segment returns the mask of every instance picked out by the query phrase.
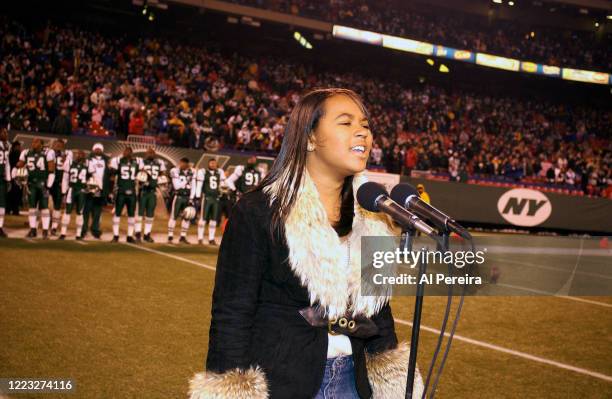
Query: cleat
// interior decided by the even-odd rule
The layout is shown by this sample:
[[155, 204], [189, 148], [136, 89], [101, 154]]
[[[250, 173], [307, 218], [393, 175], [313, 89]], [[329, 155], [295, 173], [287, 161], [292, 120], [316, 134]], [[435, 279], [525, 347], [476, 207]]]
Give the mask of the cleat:
[[35, 228], [31, 228], [29, 232], [26, 237], [29, 238], [35, 238], [37, 236], [37, 232]]
[[43, 238], [43, 240], [47, 240], [49, 235], [49, 234], [48, 230], [43, 230], [42, 240]]
[[0, 228], [0, 238], [6, 238], [7, 236], [8, 235], [4, 232], [3, 228]]
[[134, 236], [137, 241], [141, 241], [141, 234], [142, 233], [138, 232], [134, 234], [136, 235]]
[[201, 239], [199, 239], [198, 242], [199, 245], [203, 245], [203, 240]]
[[66, 236], [63, 234], [62, 234], [57, 238], [60, 240], [65, 240]]
[[181, 236], [179, 240], [179, 243], [181, 243], [189, 245], [190, 243], [191, 242], [187, 241], [186, 237]]
[[168, 243], [171, 244], [173, 243], [173, 237], [168, 237]]
[[217, 244], [214, 239], [210, 240], [209, 241], [209, 245], [211, 245], [216, 246]]
[[127, 237], [126, 241], [129, 243], [136, 243], [136, 241], [133, 237], [129, 236], [130, 237]]
[[51, 231], [51, 236], [56, 236], [57, 234], [57, 230], [56, 228], [52, 228]]
[[148, 234], [144, 235], [144, 241], [150, 243], [154, 243], [154, 240], [149, 236], [151, 235]]
[[111, 239], [111, 243], [115, 243], [119, 242], [119, 236], [114, 236], [112, 240]]
[[101, 232], [97, 231], [98, 232], [92, 232], [92, 235], [95, 237], [93, 238], [100, 239], [101, 239]]
[[76, 240], [79, 241], [81, 241], [85, 238], [82, 236], [76, 236]]

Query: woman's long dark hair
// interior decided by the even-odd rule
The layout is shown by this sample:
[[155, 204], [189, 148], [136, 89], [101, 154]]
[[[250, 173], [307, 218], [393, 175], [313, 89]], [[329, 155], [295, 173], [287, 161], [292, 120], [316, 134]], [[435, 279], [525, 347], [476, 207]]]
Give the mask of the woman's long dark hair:
[[[306, 160], [308, 139], [313, 135], [320, 119], [324, 114], [324, 103], [326, 99], [336, 95], [345, 95], [349, 97], [359, 105], [365, 117], [370, 121], [370, 117], [360, 96], [350, 89], [338, 88], [327, 88], [323, 89], [316, 89], [303, 96], [293, 109], [288, 120], [279, 154], [273, 164], [270, 171], [254, 190], [260, 190], [278, 181], [278, 188], [275, 199], [272, 205], [272, 219], [270, 228], [273, 238], [278, 234], [283, 237], [284, 225], [294, 203], [296, 199], [306, 164]], [[353, 176], [348, 176], [345, 180], [341, 193], [341, 215], [340, 222], [335, 228], [339, 235], [345, 235], [351, 228], [354, 209], [354, 202], [352, 186]]]

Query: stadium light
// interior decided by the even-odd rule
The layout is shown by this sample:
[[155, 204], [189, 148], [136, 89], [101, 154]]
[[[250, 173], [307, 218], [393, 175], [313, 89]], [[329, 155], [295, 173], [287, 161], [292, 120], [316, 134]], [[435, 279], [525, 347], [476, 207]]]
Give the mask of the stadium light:
[[497, 4], [501, 4], [504, 2], [501, 0], [492, 0], [494, 4], [495, 3]]
[[606, 18], [609, 20], [612, 20], [612, 14], [608, 15], [607, 16]]
[[294, 39], [299, 42], [302, 46], [309, 50], [313, 48], [312, 44], [304, 37], [302, 36], [300, 32], [296, 31], [295, 31], [293, 35]]
[[599, 22], [595, 22], [595, 26], [597, 29], [600, 25]]
[[449, 72], [449, 68], [446, 65], [442, 64], [441, 64], [439, 68], [439, 71], [442, 73], [447, 73]]
[[509, 1], [508, 4], [510, 6], [514, 6], [515, 2], [514, 4], [514, 1]]

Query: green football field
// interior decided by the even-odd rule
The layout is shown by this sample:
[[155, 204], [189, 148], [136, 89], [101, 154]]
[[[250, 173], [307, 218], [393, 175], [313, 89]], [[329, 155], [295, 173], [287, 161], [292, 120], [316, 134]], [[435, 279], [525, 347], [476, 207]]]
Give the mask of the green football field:
[[[73, 394], [18, 394], [10, 398], [185, 398], [191, 374], [203, 369], [206, 356], [217, 248], [210, 246], [168, 245], [160, 242], [148, 245], [111, 244], [105, 241], [85, 242], [12, 238], [0, 240], [0, 377], [23, 378], [72, 378], [77, 384]], [[612, 398], [612, 297], [527, 297], [467, 297], [447, 364], [436, 394], [438, 398]], [[446, 300], [442, 297], [425, 297], [418, 366], [424, 374], [435, 346]], [[413, 298], [397, 297], [392, 302], [399, 339], [409, 340], [411, 329]], [[557, 261], [518, 253], [511, 259], [518, 264], [530, 264], [554, 270]], [[7, 230], [25, 234], [24, 217], [7, 219]], [[606, 269], [610, 258], [592, 259], [593, 268]], [[157, 223], [156, 232], [165, 232], [164, 223]]]

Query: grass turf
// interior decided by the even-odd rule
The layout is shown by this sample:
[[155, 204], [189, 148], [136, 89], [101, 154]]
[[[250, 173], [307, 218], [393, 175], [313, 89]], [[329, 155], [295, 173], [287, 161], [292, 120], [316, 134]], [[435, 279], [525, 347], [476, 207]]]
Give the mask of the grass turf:
[[[128, 246], [96, 242], [80, 245], [76, 242], [38, 241], [34, 243], [18, 239], [1, 240], [0, 283], [0, 377], [70, 377], [76, 379], [76, 393], [72, 395], [44, 394], [50, 398], [68, 397], [89, 398], [181, 398], [186, 396], [188, 378], [203, 368], [206, 355], [214, 272], [180, 260]], [[540, 297], [467, 298], [457, 333], [464, 336], [612, 376], [611, 343], [612, 309], [560, 298]], [[563, 398], [567, 397], [606, 398], [612, 396], [612, 383], [589, 376], [455, 340], [437, 394], [437, 398]], [[216, 250], [203, 247], [172, 247], [156, 243], [146, 247], [214, 267], [216, 261]], [[439, 328], [446, 298], [426, 297], [422, 325]], [[422, 330], [419, 355], [421, 372], [425, 373], [438, 336]], [[396, 319], [412, 320], [413, 298], [393, 298], [392, 305]], [[399, 339], [408, 340], [411, 327], [397, 323]], [[33, 398], [42, 396], [21, 394], [14, 397]]]

